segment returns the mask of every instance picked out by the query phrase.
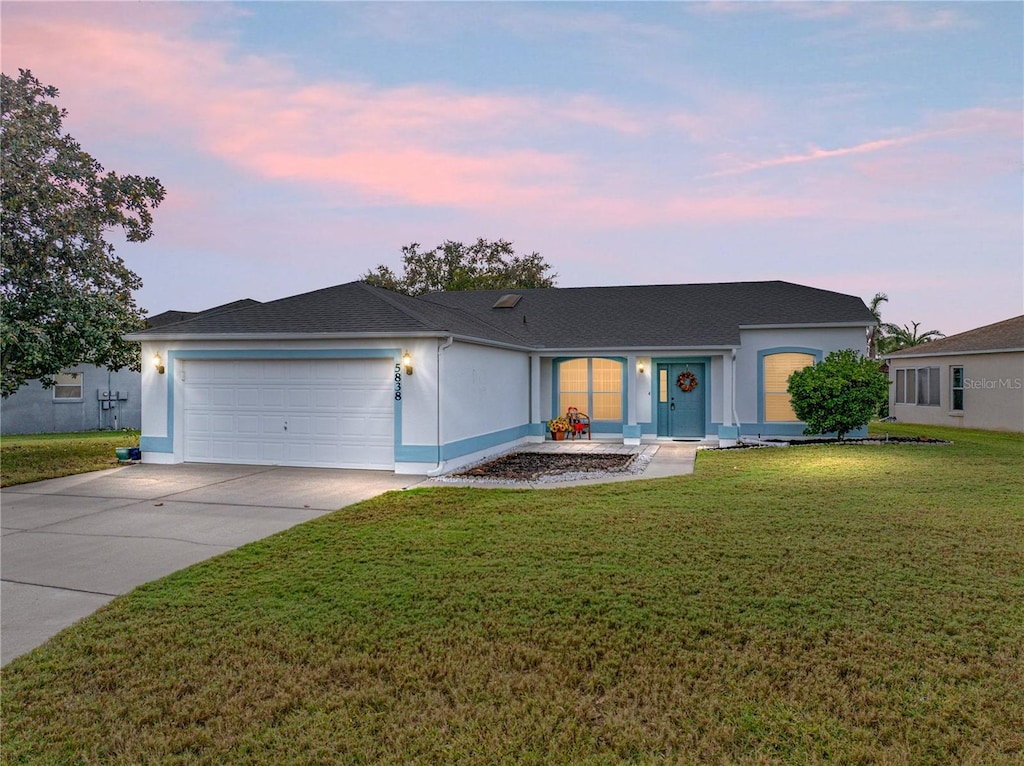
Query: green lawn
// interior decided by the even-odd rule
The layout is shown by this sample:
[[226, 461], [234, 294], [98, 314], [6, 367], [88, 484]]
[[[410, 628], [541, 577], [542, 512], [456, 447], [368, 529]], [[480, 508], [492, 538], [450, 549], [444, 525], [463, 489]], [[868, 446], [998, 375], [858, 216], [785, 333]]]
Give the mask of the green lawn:
[[1024, 436], [885, 425], [880, 432], [951, 437], [955, 445], [824, 446], [701, 453], [693, 476], [544, 491], [444, 488], [383, 495], [190, 568], [118, 599], [3, 670], [3, 763], [362, 764], [862, 763], [1023, 763], [1024, 744]]
[[139, 431], [95, 431], [91, 432], [60, 434], [19, 435], [5, 436], [0, 439], [0, 486], [9, 486], [114, 467], [118, 464], [114, 449], [121, 447], [138, 446]]

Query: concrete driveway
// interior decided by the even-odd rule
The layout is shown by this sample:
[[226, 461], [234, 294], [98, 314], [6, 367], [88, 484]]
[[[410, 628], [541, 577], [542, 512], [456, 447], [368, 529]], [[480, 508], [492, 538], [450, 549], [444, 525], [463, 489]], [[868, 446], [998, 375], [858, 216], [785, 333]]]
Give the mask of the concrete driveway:
[[404, 477], [381, 471], [373, 471], [186, 464], [168, 466], [143, 464], [7, 488], [0, 491], [0, 665], [38, 646], [64, 628], [139, 585], [350, 504], [396, 489], [404, 489], [421, 482], [422, 477]]

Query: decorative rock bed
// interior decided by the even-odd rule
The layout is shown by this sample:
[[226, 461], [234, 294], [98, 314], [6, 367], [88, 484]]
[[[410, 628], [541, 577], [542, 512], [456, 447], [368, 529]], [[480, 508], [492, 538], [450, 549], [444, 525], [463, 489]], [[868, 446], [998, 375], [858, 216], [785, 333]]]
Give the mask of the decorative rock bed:
[[594, 479], [618, 475], [642, 473], [650, 461], [650, 455], [645, 453], [625, 454], [588, 452], [575, 454], [525, 451], [511, 453], [439, 478], [439, 481], [453, 482], [528, 483], [547, 483]]

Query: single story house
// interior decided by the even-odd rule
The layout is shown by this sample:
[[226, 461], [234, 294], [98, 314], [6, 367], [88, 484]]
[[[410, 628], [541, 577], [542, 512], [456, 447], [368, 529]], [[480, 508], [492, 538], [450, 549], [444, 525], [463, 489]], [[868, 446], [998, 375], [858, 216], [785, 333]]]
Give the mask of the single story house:
[[[45, 389], [38, 380], [29, 381], [17, 391], [0, 402], [0, 434], [64, 433], [96, 430], [141, 429], [141, 377], [139, 372], [128, 369], [114, 370], [93, 365], [78, 365], [55, 376], [55, 385]], [[168, 311], [146, 319], [147, 328], [154, 328], [226, 310], [230, 310], [257, 303], [249, 298], [202, 312]]]
[[446, 292], [409, 297], [357, 281], [128, 335], [142, 344], [143, 461], [170, 463], [185, 461], [383, 469], [412, 474], [436, 474], [515, 446], [547, 438], [547, 420], [575, 407], [590, 415], [593, 437], [632, 444], [662, 439], [716, 442], [741, 436], [782, 437], [802, 435], [804, 424], [795, 419], [785, 388], [789, 374], [841, 348], [863, 349], [874, 318], [859, 297], [778, 281], [732, 283]]
[[901, 422], [1017, 432], [1024, 432], [1024, 315], [1016, 317], [889, 354], [890, 398], [890, 414]]

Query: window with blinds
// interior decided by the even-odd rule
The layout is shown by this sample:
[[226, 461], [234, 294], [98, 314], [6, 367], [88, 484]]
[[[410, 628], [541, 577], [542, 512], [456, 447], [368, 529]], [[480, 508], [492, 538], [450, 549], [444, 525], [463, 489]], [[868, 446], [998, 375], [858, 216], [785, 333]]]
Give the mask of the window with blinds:
[[559, 364], [559, 414], [564, 415], [569, 407], [574, 407], [588, 414], [592, 420], [606, 420], [617, 421], [622, 419], [622, 385], [623, 363], [617, 360], [600, 358], [581, 358], [564, 361]]
[[791, 405], [790, 395], [787, 390], [788, 380], [792, 373], [814, 364], [816, 360], [815, 355], [793, 352], [784, 352], [764, 356], [764, 422], [792, 422], [799, 421]]

